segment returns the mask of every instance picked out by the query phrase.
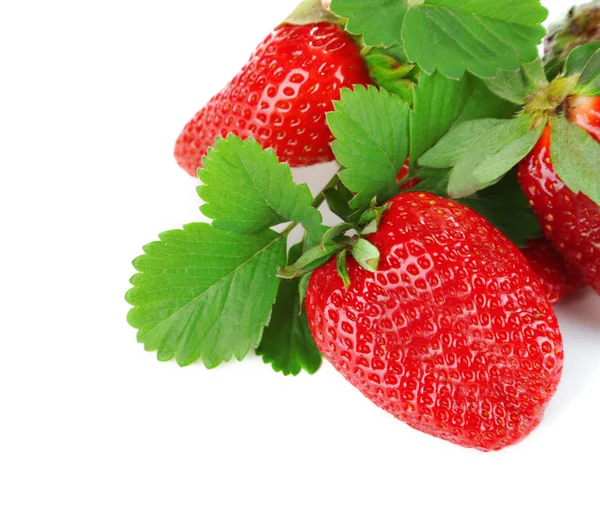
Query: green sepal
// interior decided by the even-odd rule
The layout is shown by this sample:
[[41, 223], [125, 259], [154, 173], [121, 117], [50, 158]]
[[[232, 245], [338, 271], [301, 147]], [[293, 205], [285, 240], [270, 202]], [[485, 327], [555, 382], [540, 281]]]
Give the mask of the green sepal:
[[600, 206], [600, 180], [598, 176], [598, 164], [600, 160], [600, 144], [584, 129], [570, 122], [562, 116], [555, 121], [552, 132], [551, 155], [554, 168], [557, 174], [572, 192], [584, 194]]
[[278, 272], [278, 276], [285, 279], [293, 279], [310, 272], [322, 265], [330, 259], [332, 255], [344, 248], [344, 245], [338, 244], [331, 244], [324, 247], [318, 246], [312, 248], [307, 251], [293, 264], [279, 270]]
[[359, 225], [364, 225], [363, 229], [360, 231], [360, 235], [363, 236], [377, 232], [379, 229], [382, 218], [384, 213], [390, 209], [391, 205], [389, 202], [380, 207], [375, 207], [371, 208], [363, 213], [359, 221]]
[[336, 266], [337, 272], [343, 282], [344, 286], [346, 289], [350, 287], [351, 283], [348, 270], [347, 261], [347, 256], [348, 250], [344, 249], [337, 254], [336, 261]]
[[570, 75], [578, 75], [579, 77], [575, 91], [578, 96], [596, 96], [600, 95], [600, 42], [591, 42], [575, 49], [570, 53], [565, 65], [565, 74]]
[[380, 251], [371, 243], [363, 238], [358, 238], [353, 245], [351, 251], [353, 257], [359, 265], [369, 272], [375, 272], [377, 271], [380, 259]]
[[343, 223], [335, 226], [326, 231], [321, 240], [320, 246], [322, 250], [326, 250], [326, 246], [330, 245], [335, 244], [335, 239], [344, 234], [348, 231], [355, 228], [354, 224], [348, 223]]
[[364, 59], [368, 67], [370, 75], [374, 82], [380, 87], [385, 89], [389, 92], [400, 96], [407, 104], [411, 105], [413, 101], [415, 82], [408, 77], [415, 68], [415, 64], [401, 64], [393, 57], [378, 49], [374, 49], [366, 55]]
[[323, 7], [321, 0], [303, 0], [285, 20], [284, 23], [295, 25], [303, 25], [321, 22], [338, 23], [341, 21], [339, 17]]

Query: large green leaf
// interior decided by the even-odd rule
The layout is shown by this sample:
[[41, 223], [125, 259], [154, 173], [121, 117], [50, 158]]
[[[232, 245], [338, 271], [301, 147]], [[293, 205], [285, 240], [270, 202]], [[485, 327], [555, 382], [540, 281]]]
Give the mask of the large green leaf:
[[467, 70], [480, 77], [494, 77], [498, 69], [515, 70], [523, 63], [535, 60], [538, 55], [537, 47], [546, 32], [540, 24], [547, 18], [547, 10], [541, 6], [539, 0], [424, 0], [413, 5], [406, 14], [403, 24], [402, 36], [408, 57], [419, 64], [427, 73], [433, 73], [436, 69], [450, 78], [460, 78]]
[[289, 166], [279, 162], [272, 150], [264, 150], [252, 137], [243, 141], [230, 134], [227, 139], [217, 139], [214, 149], [210, 149], [203, 161], [203, 169], [199, 171], [199, 176], [204, 184], [198, 188], [199, 195], [206, 203], [201, 208], [202, 213], [213, 220], [213, 224], [216, 228], [239, 234], [248, 234], [260, 232], [272, 226], [288, 221], [300, 222], [308, 230], [317, 229], [322, 220], [320, 213], [312, 206], [313, 197], [305, 184], [298, 185], [294, 184]]
[[239, 360], [244, 359], [250, 348], [259, 346], [264, 327], [268, 322], [280, 281], [276, 276], [278, 268], [285, 264], [285, 238], [270, 230], [252, 236], [230, 234], [203, 223], [188, 224], [181, 230], [168, 231], [159, 236], [160, 240], [144, 246], [144, 254], [133, 262], [138, 273], [131, 278], [132, 287], [125, 297], [134, 308], [129, 312], [128, 322], [139, 330], [138, 339], [148, 351], [158, 351], [158, 360], [169, 360], [174, 357], [181, 366], [188, 365], [201, 358], [206, 367], [211, 368], [235, 356]]
[[340, 178], [347, 187], [356, 194], [350, 205], [356, 209], [366, 206], [375, 195], [381, 203], [397, 194], [396, 177], [407, 159], [409, 146], [409, 107], [401, 98], [384, 90], [379, 90], [374, 87], [365, 88], [358, 85], [353, 91], [347, 89], [342, 91], [341, 100], [334, 102], [335, 111], [328, 114], [328, 123], [336, 139], [331, 145], [337, 159], [345, 169], [341, 171]]

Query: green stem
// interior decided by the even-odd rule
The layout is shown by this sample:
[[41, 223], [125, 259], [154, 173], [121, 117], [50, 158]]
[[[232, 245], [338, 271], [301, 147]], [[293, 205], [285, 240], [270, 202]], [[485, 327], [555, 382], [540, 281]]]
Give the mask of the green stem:
[[314, 208], [318, 208], [325, 200], [325, 193], [329, 190], [335, 187], [339, 182], [339, 177], [337, 172], [333, 177], [325, 186], [315, 198], [312, 204]]
[[[333, 177], [325, 186], [313, 200], [312, 205], [315, 209], [321, 206], [325, 200], [325, 193], [332, 188], [333, 188], [339, 183], [339, 179], [337, 172]], [[280, 237], [284, 237], [291, 233], [299, 224], [299, 222], [293, 222], [280, 233]]]

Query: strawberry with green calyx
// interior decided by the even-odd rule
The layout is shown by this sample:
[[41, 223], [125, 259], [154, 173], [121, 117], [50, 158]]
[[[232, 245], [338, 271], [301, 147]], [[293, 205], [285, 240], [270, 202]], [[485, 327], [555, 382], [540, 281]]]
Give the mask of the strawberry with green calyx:
[[600, 41], [600, 0], [594, 0], [586, 4], [572, 7], [562, 20], [550, 26], [548, 34], [544, 41], [544, 59], [546, 71], [549, 77], [553, 78], [562, 72], [566, 59], [573, 49], [589, 42]]
[[201, 165], [202, 159], [217, 137], [226, 137], [230, 132], [242, 138], [255, 137], [263, 147], [273, 148], [280, 159], [294, 166], [306, 166], [334, 159], [329, 144], [332, 138], [325, 121], [325, 115], [332, 107], [332, 101], [339, 98], [341, 88], [371, 83], [367, 67], [360, 54], [360, 49], [348, 34], [336, 22], [337, 18], [322, 8], [318, 0], [307, 0], [281, 25], [258, 46], [248, 62], [231, 82], [202, 108], [185, 127], [178, 139], [175, 148], [175, 157], [180, 166], [194, 176]]
[[517, 164], [520, 184], [537, 216], [545, 235], [568, 262], [577, 268], [587, 283], [600, 292], [599, 250], [600, 242], [600, 190], [598, 175], [598, 161], [600, 161], [598, 97], [600, 93], [600, 43], [589, 43], [572, 51], [565, 64], [565, 73], [540, 87], [541, 74], [525, 67], [516, 74], [501, 74], [489, 83], [491, 89], [500, 94], [511, 89], [510, 101], [522, 102], [523, 109], [519, 116], [512, 120], [485, 119], [464, 123], [456, 127], [432, 149], [418, 160], [422, 166], [442, 169], [451, 168], [448, 190], [450, 197], [464, 197], [492, 185]]
[[512, 445], [528, 435], [540, 423], [545, 408], [559, 383], [562, 367], [562, 342], [556, 319], [537, 278], [526, 261], [513, 244], [483, 218], [463, 205], [425, 193], [407, 192], [391, 200], [381, 215], [379, 229], [365, 240], [379, 251], [378, 269], [368, 271], [353, 259], [333, 258], [312, 273], [306, 297], [306, 308], [310, 327], [319, 349], [344, 377], [376, 404], [416, 429], [463, 446], [489, 451]]

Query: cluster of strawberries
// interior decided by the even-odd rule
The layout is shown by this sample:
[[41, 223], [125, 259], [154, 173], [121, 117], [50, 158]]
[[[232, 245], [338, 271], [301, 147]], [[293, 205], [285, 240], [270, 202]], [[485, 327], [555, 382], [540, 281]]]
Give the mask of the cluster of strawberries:
[[[552, 304], [588, 285], [600, 294], [600, 206], [583, 191], [572, 191], [554, 171], [551, 153], [553, 117], [560, 112], [600, 143], [600, 97], [570, 94], [543, 118], [546, 126], [534, 149], [517, 166], [519, 182], [539, 222], [544, 235], [520, 250], [495, 227], [467, 206], [424, 190], [412, 191], [408, 166], [399, 170], [403, 189], [386, 206], [376, 231], [364, 236], [381, 254], [378, 270], [370, 272], [350, 258], [346, 264], [347, 279], [339, 278], [339, 258], [333, 257], [313, 272], [304, 303], [311, 331], [319, 350], [348, 380], [377, 405], [417, 429], [464, 446], [493, 451], [519, 441], [536, 427], [560, 380], [563, 361], [562, 340]], [[325, 119], [342, 89], [375, 83], [361, 52], [360, 42], [336, 22], [322, 21], [314, 23], [281, 25], [261, 43], [239, 74], [191, 119], [176, 142], [175, 156], [180, 166], [194, 176], [215, 139], [232, 133], [242, 138], [252, 137], [292, 166], [308, 166], [336, 159], [330, 145], [334, 138]], [[549, 38], [548, 61], [564, 51], [566, 32]], [[597, 18], [598, 10], [584, 14], [588, 20]], [[559, 49], [550, 47], [557, 40], [564, 41]]]

